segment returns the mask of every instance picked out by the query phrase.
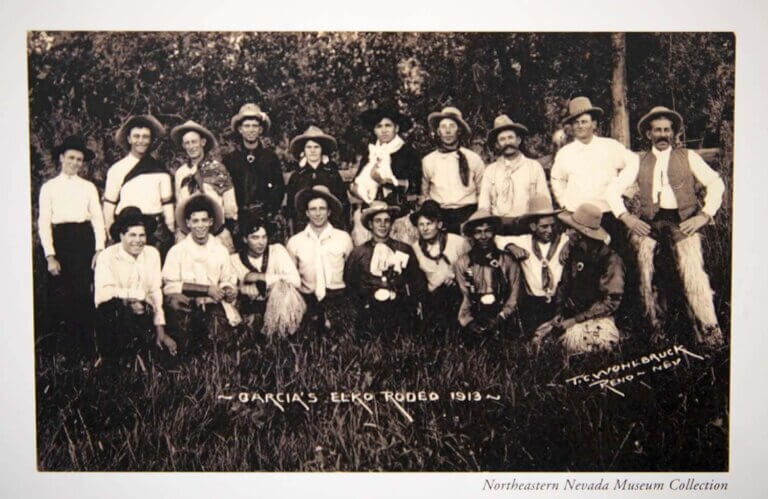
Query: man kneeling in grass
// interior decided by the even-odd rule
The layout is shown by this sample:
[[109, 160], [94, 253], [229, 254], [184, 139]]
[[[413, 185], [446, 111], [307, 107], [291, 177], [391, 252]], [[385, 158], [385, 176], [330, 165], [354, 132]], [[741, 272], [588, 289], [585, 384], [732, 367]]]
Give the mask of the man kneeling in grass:
[[307, 307], [298, 289], [301, 285], [301, 278], [291, 256], [282, 244], [270, 242], [276, 228], [272, 223], [250, 212], [246, 212], [241, 218], [240, 226], [245, 248], [236, 254], [230, 255], [232, 265], [237, 275], [240, 286], [238, 309], [243, 316], [247, 324], [252, 325], [256, 316], [261, 314], [264, 318], [263, 332], [269, 337], [276, 333], [280, 336], [291, 335], [297, 331]]
[[618, 345], [620, 337], [613, 315], [620, 305], [624, 289], [624, 265], [617, 253], [609, 246], [610, 236], [601, 226], [602, 214], [597, 206], [586, 203], [579, 206], [574, 213], [564, 212], [559, 215], [560, 220], [570, 226], [567, 232], [570, 242], [569, 254], [556, 295], [557, 315], [543, 324], [535, 331], [533, 343], [537, 347], [544, 338], [551, 334], [561, 334], [560, 339], [568, 355], [599, 351], [611, 351]]
[[165, 321], [161, 283], [160, 256], [157, 248], [146, 246], [147, 234], [155, 231], [154, 220], [143, 216], [139, 209], [133, 206], [124, 208], [110, 228], [111, 239], [118, 242], [99, 253], [95, 268], [94, 291], [97, 319], [97, 340], [100, 355], [108, 361], [115, 361], [127, 354], [134, 355], [146, 346], [154, 328], [154, 342], [160, 349], [167, 348], [171, 355], [175, 355], [177, 348], [175, 341], [164, 332]]
[[168, 322], [183, 351], [195, 351], [200, 345], [200, 341], [209, 336], [215, 339], [231, 332], [230, 327], [239, 324], [241, 319], [233, 304], [237, 296], [237, 277], [231, 265], [228, 251], [212, 234], [223, 225], [223, 213], [221, 207], [209, 197], [201, 194], [193, 196], [178, 205], [176, 212], [176, 219], [179, 229], [188, 235], [169, 250], [162, 272], [168, 312]]

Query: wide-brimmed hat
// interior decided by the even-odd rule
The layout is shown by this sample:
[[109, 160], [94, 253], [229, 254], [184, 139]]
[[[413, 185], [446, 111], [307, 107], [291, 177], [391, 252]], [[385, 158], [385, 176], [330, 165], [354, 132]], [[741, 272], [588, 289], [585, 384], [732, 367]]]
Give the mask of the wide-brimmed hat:
[[498, 134], [506, 130], [513, 130], [519, 136], [522, 134], [528, 135], [529, 131], [523, 124], [513, 122], [506, 114], [502, 114], [494, 119], [493, 128], [488, 134], [487, 139], [487, 144], [492, 148], [496, 142]]
[[553, 216], [558, 214], [565, 210], [559, 209], [554, 209], [551, 200], [548, 196], [540, 195], [536, 195], [530, 199], [528, 209], [526, 213], [520, 217], [520, 222], [528, 222], [533, 219], [546, 216]]
[[320, 144], [323, 154], [328, 154], [337, 148], [337, 141], [333, 136], [326, 134], [318, 127], [313, 125], [308, 127], [305, 132], [293, 138], [289, 144], [289, 149], [294, 156], [298, 159], [304, 148], [307, 141], [311, 140]]
[[601, 227], [602, 213], [600, 208], [590, 203], [583, 203], [573, 213], [565, 211], [558, 215], [559, 219], [588, 237], [604, 242], [605, 244], [609, 244], [610, 240], [609, 234]]
[[63, 142], [55, 147], [52, 151], [53, 161], [57, 161], [59, 156], [68, 150], [76, 150], [83, 153], [85, 161], [90, 161], [95, 157], [95, 153], [87, 147], [82, 137], [78, 136], [70, 136], [65, 138]]
[[418, 219], [423, 216], [431, 220], [443, 221], [442, 212], [439, 205], [436, 201], [429, 199], [424, 202], [419, 209], [413, 212], [408, 216], [413, 226], [418, 226]]
[[479, 209], [472, 214], [461, 226], [461, 233], [470, 238], [475, 227], [484, 223], [488, 223], [494, 227], [494, 231], [497, 232], [501, 222], [501, 218], [490, 213], [490, 211], [483, 209]]
[[130, 151], [130, 145], [127, 140], [129, 134], [132, 129], [138, 127], [151, 129], [152, 140], [148, 149], [150, 151], [157, 147], [160, 141], [165, 135], [165, 127], [153, 116], [148, 114], [130, 116], [121, 126], [117, 131], [115, 135], [115, 142], [125, 150]]
[[134, 206], [129, 206], [122, 209], [117, 215], [113, 223], [109, 229], [109, 233], [112, 240], [116, 242], [120, 240], [120, 233], [129, 227], [140, 225], [144, 226], [147, 236], [155, 232], [157, 225], [156, 218], [143, 215], [140, 209]]
[[185, 234], [189, 233], [189, 228], [186, 222], [186, 218], [184, 214], [186, 207], [191, 203], [200, 203], [202, 212], [202, 206], [208, 207], [213, 214], [214, 223], [210, 230], [211, 234], [218, 233], [224, 222], [224, 215], [222, 207], [211, 197], [202, 193], [198, 193], [190, 197], [179, 203], [176, 209], [175, 215], [177, 227]]
[[571, 99], [568, 104], [568, 116], [561, 120], [561, 124], [566, 124], [575, 118], [585, 113], [589, 113], [596, 119], [604, 114], [603, 108], [593, 106], [589, 98], [583, 96], [579, 96]]
[[683, 117], [677, 112], [664, 106], [655, 106], [639, 120], [637, 127], [638, 132], [643, 135], [646, 127], [650, 125], [650, 122], [657, 118], [662, 117], [668, 118], [672, 122], [676, 132], [682, 131], [683, 123]]
[[455, 107], [448, 106], [443, 108], [440, 112], [433, 112], [428, 115], [428, 123], [432, 132], [434, 133], [438, 127], [439, 123], [442, 119], [447, 118], [454, 120], [463, 130], [466, 137], [471, 136], [471, 128], [463, 118], [461, 111]]
[[306, 213], [308, 203], [313, 199], [318, 198], [324, 198], [328, 204], [329, 210], [329, 218], [331, 218], [338, 214], [340, 214], [343, 208], [340, 200], [331, 193], [327, 186], [323, 185], [316, 185], [309, 188], [305, 188], [297, 193], [294, 200], [294, 204], [295, 208], [298, 213]]
[[172, 141], [177, 147], [181, 148], [183, 137], [188, 131], [195, 131], [202, 137], [206, 139], [206, 143], [204, 147], [204, 152], [209, 152], [217, 146], [217, 142], [212, 132], [201, 125], [191, 120], [189, 120], [184, 123], [173, 128], [170, 133], [170, 137]]
[[247, 103], [242, 106], [237, 114], [231, 118], [231, 127], [233, 131], [237, 133], [237, 129], [241, 122], [246, 119], [255, 119], [259, 120], [264, 128], [264, 133], [268, 133], [271, 127], [271, 121], [268, 115], [261, 110], [259, 106], [253, 103]]
[[394, 218], [400, 211], [400, 207], [389, 205], [385, 202], [380, 200], [374, 200], [368, 207], [363, 209], [361, 213], [361, 220], [364, 227], [369, 228], [369, 224], [372, 218], [378, 213], [387, 212]]
[[360, 114], [360, 119], [363, 125], [367, 130], [372, 131], [377, 124], [384, 118], [388, 118], [399, 127], [398, 133], [404, 133], [412, 127], [413, 122], [411, 118], [400, 112], [394, 104], [386, 104], [379, 107], [366, 110]]

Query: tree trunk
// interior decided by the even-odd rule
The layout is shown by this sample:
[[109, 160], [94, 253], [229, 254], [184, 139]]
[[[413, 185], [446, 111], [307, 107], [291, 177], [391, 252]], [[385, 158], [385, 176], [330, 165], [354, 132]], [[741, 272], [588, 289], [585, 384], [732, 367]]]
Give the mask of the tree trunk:
[[625, 33], [611, 33], [612, 53], [612, 77], [611, 88], [613, 115], [611, 126], [611, 136], [628, 147], [630, 147], [629, 115], [627, 107], [627, 81], [626, 58], [626, 37]]

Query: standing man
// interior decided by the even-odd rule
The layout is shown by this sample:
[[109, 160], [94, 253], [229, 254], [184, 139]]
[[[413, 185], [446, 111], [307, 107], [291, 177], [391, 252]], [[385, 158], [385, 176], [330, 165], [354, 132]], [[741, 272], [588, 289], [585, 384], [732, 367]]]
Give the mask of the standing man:
[[[707, 223], [711, 223], [721, 204], [725, 186], [719, 175], [694, 151], [676, 146], [676, 139], [683, 129], [683, 120], [680, 114], [662, 105], [650, 110], [638, 123], [638, 131], [649, 140], [652, 149], [641, 153], [639, 165], [634, 165], [621, 173], [612, 186], [613, 212], [631, 231], [631, 240], [637, 251], [640, 270], [641, 295], [654, 332], [653, 339], [662, 339], [664, 335], [658, 312], [664, 310], [656, 300], [659, 290], [654, 287], [654, 268], [661, 270], [666, 286], [661, 286], [668, 301], [673, 298], [669, 284], [679, 278], [687, 304], [694, 318], [697, 341], [719, 347], [723, 342], [723, 336], [717, 321], [709, 279], [704, 267], [699, 230]], [[627, 211], [618, 193], [636, 181], [639, 185], [640, 201], [640, 218]], [[707, 189], [703, 207], [699, 208], [695, 190], [696, 181]], [[662, 247], [654, 260], [654, 253], [659, 243]]]
[[435, 201], [426, 200], [419, 209], [410, 215], [411, 223], [418, 229], [419, 239], [412, 247], [420, 268], [426, 277], [428, 289], [422, 301], [423, 323], [425, 331], [439, 331], [444, 332], [457, 324], [456, 315], [445, 312], [457, 310], [461, 302], [462, 296], [456, 282], [454, 264], [460, 256], [467, 253], [471, 247], [466, 238], [444, 231], [440, 207]]
[[228, 170], [212, 156], [211, 152], [217, 145], [215, 138], [210, 131], [193, 121], [190, 120], [172, 129], [170, 136], [173, 143], [179, 148], [185, 150], [188, 160], [175, 171], [175, 191], [177, 202], [182, 203], [191, 196], [198, 193], [205, 194], [217, 202], [222, 208], [225, 218], [225, 226], [216, 236], [230, 253], [235, 253], [235, 248], [231, 232], [237, 219], [238, 211], [234, 186]]
[[602, 218], [602, 225], [609, 233], [613, 242], [621, 244], [626, 238], [623, 225], [619, 224], [611, 212], [611, 202], [608, 187], [620, 172], [627, 167], [637, 165], [637, 156], [616, 140], [595, 135], [599, 119], [603, 114], [603, 110], [592, 105], [588, 97], [575, 97], [569, 102], [568, 115], [562, 122], [571, 127], [575, 140], [564, 146], [557, 152], [551, 172], [551, 180], [552, 190], [559, 205], [572, 213], [582, 204], [589, 203], [597, 207], [605, 214]]
[[344, 278], [344, 268], [345, 260], [352, 250], [352, 241], [348, 233], [333, 227], [329, 220], [342, 210], [342, 203], [323, 185], [316, 185], [298, 192], [295, 201], [296, 212], [304, 212], [309, 222], [304, 230], [291, 237], [287, 244], [287, 249], [297, 266], [301, 279], [300, 290], [307, 305], [307, 317], [319, 331], [331, 329], [331, 325], [327, 312], [330, 308], [343, 306], [345, 285]]
[[520, 267], [510, 255], [498, 249], [493, 240], [500, 224], [500, 218], [482, 210], [478, 210], [462, 225], [462, 231], [470, 240], [473, 248], [467, 253], [459, 257], [454, 266], [456, 278], [463, 297], [458, 314], [458, 322], [469, 334], [480, 335], [506, 332], [512, 329], [511, 320], [517, 310], [520, 285]]
[[563, 273], [564, 256], [563, 252], [568, 242], [568, 237], [559, 230], [555, 216], [563, 210], [554, 210], [549, 197], [541, 196], [531, 199], [531, 210], [520, 219], [521, 224], [527, 225], [530, 233], [517, 236], [496, 236], [497, 246], [511, 253], [520, 263], [525, 283], [525, 292], [521, 298], [521, 319], [524, 331], [529, 334], [544, 322], [553, 318], [556, 312], [554, 296]]
[[60, 164], [61, 173], [43, 184], [40, 191], [38, 229], [49, 272], [47, 283], [50, 307], [48, 319], [50, 328], [55, 334], [58, 352], [70, 355], [87, 352], [93, 348], [91, 337], [93, 301], [91, 297], [92, 269], [98, 255], [104, 248], [105, 241], [104, 224], [96, 188], [92, 183], [78, 176], [84, 162], [94, 158], [94, 154], [80, 137], [70, 136], [53, 149], [53, 159]]
[[110, 361], [134, 355], [146, 347], [151, 337], [160, 349], [167, 348], [171, 355], [176, 355], [176, 342], [165, 333], [165, 317], [163, 305], [161, 265], [159, 252], [154, 248], [146, 245], [147, 235], [154, 231], [153, 221], [144, 217], [137, 207], [126, 207], [120, 213], [110, 229], [112, 239], [119, 242], [110, 246], [99, 255], [95, 266], [94, 293], [97, 322], [96, 333], [100, 354]]
[[614, 320], [614, 315], [622, 300], [624, 289], [624, 267], [621, 258], [609, 245], [610, 237], [600, 223], [602, 215], [599, 207], [588, 203], [578, 207], [574, 213], [564, 212], [559, 215], [559, 219], [571, 227], [568, 231], [569, 243], [569, 256], [556, 294], [557, 315], [537, 328], [534, 334], [533, 344], [538, 346], [544, 338], [551, 334], [559, 334], [566, 352], [571, 355], [600, 351], [611, 351], [619, 344], [620, 335]]
[[221, 228], [224, 220], [222, 210], [216, 201], [201, 193], [189, 198], [177, 207], [177, 222], [181, 231], [188, 235], [170, 249], [162, 269], [164, 285], [163, 290], [168, 307], [168, 322], [182, 352], [196, 351], [203, 340], [211, 337], [215, 340], [231, 331], [229, 326], [236, 326], [241, 320], [233, 304], [237, 295], [237, 276], [231, 265], [229, 254], [222, 244], [210, 234]]
[[487, 166], [483, 175], [478, 204], [479, 209], [489, 210], [492, 215], [503, 217], [519, 217], [528, 212], [531, 200], [536, 197], [551, 199], [544, 170], [539, 162], [525, 156], [520, 149], [523, 139], [528, 133], [528, 129], [524, 125], [514, 122], [506, 115], [500, 115], [494, 121], [494, 128], [489, 132], [487, 142], [490, 149], [498, 152], [499, 156], [496, 161]]
[[281, 164], [274, 151], [266, 149], [261, 142], [260, 137], [269, 133], [271, 122], [269, 116], [254, 103], [245, 103], [231, 120], [231, 129], [239, 136], [240, 141], [236, 148], [223, 158], [223, 162], [230, 174], [235, 187], [235, 193], [240, 215], [246, 210], [262, 212], [261, 214], [279, 225], [278, 232], [282, 233], [285, 224], [280, 213], [285, 191], [285, 186]]
[[150, 154], [157, 147], [165, 132], [161, 123], [151, 115], [132, 116], [119, 128], [115, 136], [116, 143], [129, 153], [125, 157], [111, 166], [107, 173], [104, 195], [104, 218], [107, 231], [111, 227], [115, 216], [126, 206], [137, 206], [144, 215], [155, 220], [156, 232], [148, 236], [148, 243], [156, 246], [163, 257], [173, 243], [174, 221], [172, 181], [170, 174], [161, 163]]
[[440, 205], [445, 226], [448, 231], [459, 234], [461, 225], [477, 208], [479, 193], [485, 166], [480, 156], [473, 151], [461, 145], [462, 141], [470, 141], [471, 130], [458, 108], [448, 106], [440, 112], [433, 112], [428, 117], [428, 123], [432, 132], [437, 138], [438, 148], [422, 159], [422, 176], [421, 191], [423, 200], [432, 199]]
[[399, 208], [378, 200], [372, 202], [362, 213], [362, 223], [372, 234], [372, 239], [354, 248], [346, 262], [344, 273], [345, 282], [352, 296], [356, 297], [358, 313], [356, 324], [356, 332], [364, 337], [373, 334], [387, 334], [396, 330], [411, 330], [417, 315], [418, 306], [426, 290], [426, 281], [411, 247], [404, 243], [390, 237], [393, 219], [399, 212]]

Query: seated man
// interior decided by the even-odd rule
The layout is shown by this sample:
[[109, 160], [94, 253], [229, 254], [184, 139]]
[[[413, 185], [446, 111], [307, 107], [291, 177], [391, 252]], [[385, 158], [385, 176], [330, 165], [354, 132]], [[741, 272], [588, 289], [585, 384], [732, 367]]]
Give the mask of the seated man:
[[579, 206], [573, 214], [566, 212], [560, 214], [559, 218], [571, 227], [568, 231], [569, 242], [569, 255], [556, 296], [557, 315], [540, 326], [534, 334], [534, 345], [538, 345], [549, 334], [562, 334], [561, 339], [568, 354], [577, 354], [598, 351], [611, 351], [618, 345], [620, 338], [613, 316], [620, 305], [624, 289], [624, 268], [622, 260], [610, 246], [610, 235], [600, 226], [602, 215], [599, 207], [586, 203]]
[[362, 223], [372, 234], [372, 239], [353, 249], [345, 265], [344, 274], [345, 281], [351, 295], [358, 300], [358, 317], [356, 327], [358, 334], [383, 333], [412, 326], [420, 300], [426, 289], [426, 281], [410, 246], [390, 237], [393, 217], [399, 212], [399, 208], [387, 205], [385, 201], [373, 201], [370, 206], [362, 211]]
[[530, 233], [517, 236], [496, 236], [497, 246], [512, 254], [520, 264], [524, 277], [525, 291], [520, 301], [521, 322], [525, 333], [531, 333], [542, 323], [553, 318], [556, 313], [554, 295], [562, 275], [568, 237], [558, 229], [555, 215], [563, 210], [553, 210], [552, 203], [548, 196], [539, 196], [531, 199], [529, 212], [520, 218], [522, 223], [527, 224]]
[[326, 186], [316, 185], [298, 192], [295, 198], [296, 211], [305, 213], [309, 222], [305, 229], [291, 237], [287, 244], [287, 249], [296, 264], [301, 280], [301, 293], [308, 307], [307, 315], [314, 328], [319, 331], [327, 330], [332, 327], [327, 315], [328, 308], [340, 308], [344, 306], [344, 261], [352, 250], [352, 241], [348, 233], [334, 227], [329, 220], [342, 211], [342, 204], [329, 190]]
[[146, 246], [147, 235], [155, 231], [154, 220], [143, 216], [138, 208], [131, 206], [123, 209], [110, 228], [111, 238], [117, 242], [99, 254], [95, 265], [94, 299], [96, 307], [96, 323], [97, 343], [100, 355], [110, 362], [126, 354], [133, 355], [145, 347], [154, 330], [154, 343], [161, 349], [166, 348], [174, 356], [177, 349], [175, 341], [164, 332], [165, 321], [161, 283], [160, 253], [153, 246]]
[[499, 250], [493, 241], [501, 219], [485, 210], [477, 210], [462, 226], [462, 232], [471, 239], [472, 248], [469, 252], [459, 257], [454, 266], [454, 270], [458, 284], [463, 296], [458, 315], [458, 321], [468, 334], [479, 335], [501, 333], [514, 329], [519, 329], [519, 325], [513, 326], [510, 323], [517, 308], [520, 285], [520, 271], [519, 266], [510, 255]]
[[187, 236], [169, 250], [162, 272], [164, 284], [163, 290], [168, 307], [168, 322], [183, 351], [196, 351], [200, 345], [200, 340], [209, 335], [215, 339], [222, 333], [228, 333], [229, 327], [239, 324], [240, 317], [233, 305], [237, 295], [237, 276], [232, 268], [227, 250], [212, 234], [222, 226], [224, 217], [220, 206], [211, 198], [203, 194], [198, 194], [179, 204], [176, 213], [177, 225]]
[[245, 248], [236, 254], [230, 255], [233, 268], [237, 275], [239, 284], [239, 311], [245, 316], [246, 322], [252, 324], [256, 314], [265, 316], [263, 332], [269, 336], [276, 333], [282, 336], [295, 333], [300, 324], [306, 308], [304, 301], [298, 291], [301, 284], [300, 276], [292, 259], [285, 247], [278, 243], [270, 244], [270, 239], [274, 234], [274, 225], [246, 211], [242, 218], [240, 226]]
[[441, 209], [435, 201], [426, 200], [420, 209], [410, 215], [411, 223], [418, 228], [419, 240], [412, 247], [420, 268], [425, 275], [428, 288], [423, 300], [423, 318], [424, 330], [443, 331], [457, 324], [455, 315], [445, 312], [458, 309], [462, 297], [456, 281], [453, 265], [459, 257], [470, 250], [470, 243], [463, 237], [446, 231], [443, 224]]

